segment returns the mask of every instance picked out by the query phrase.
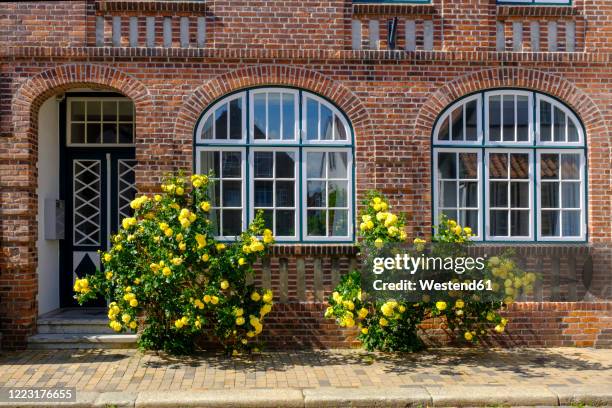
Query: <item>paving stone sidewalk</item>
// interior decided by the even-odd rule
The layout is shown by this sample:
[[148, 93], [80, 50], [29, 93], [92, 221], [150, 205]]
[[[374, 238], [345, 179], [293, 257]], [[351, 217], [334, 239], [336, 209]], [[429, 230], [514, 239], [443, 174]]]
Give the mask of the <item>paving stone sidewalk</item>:
[[498, 386], [500, 391], [510, 389], [520, 390], [535, 386], [566, 390], [599, 389], [612, 394], [612, 350], [564, 348], [546, 349], [485, 350], [475, 349], [437, 349], [415, 354], [391, 354], [373, 353], [357, 350], [344, 350], [268, 352], [248, 357], [227, 358], [219, 354], [203, 354], [187, 358], [178, 358], [152, 353], [141, 353], [135, 350], [69, 350], [6, 352], [0, 354], [0, 387], [76, 387], [77, 392], [107, 393], [112, 392], [135, 393], [180, 390], [190, 391], [207, 390], [250, 390], [255, 391], [275, 390], [300, 390], [305, 394], [309, 391], [318, 397], [315, 390], [352, 389], [358, 394], [359, 389], [400, 390], [404, 388], [425, 389], [432, 395], [437, 390], [444, 392], [466, 393], [465, 387]]

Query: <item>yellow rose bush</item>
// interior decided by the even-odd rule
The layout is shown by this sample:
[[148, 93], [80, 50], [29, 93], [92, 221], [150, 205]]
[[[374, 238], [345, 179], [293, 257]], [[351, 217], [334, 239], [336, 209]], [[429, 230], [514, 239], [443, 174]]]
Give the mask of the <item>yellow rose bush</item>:
[[272, 310], [274, 296], [270, 290], [257, 288], [247, 282], [247, 277], [253, 273], [253, 264], [267, 255], [274, 240], [271, 230], [264, 228], [263, 216], [259, 215], [235, 242], [225, 243], [216, 241], [211, 217], [211, 202], [208, 194], [211, 184], [206, 175], [193, 175], [190, 180], [180, 175], [166, 178], [162, 186], [163, 194], [139, 197], [132, 201], [134, 216], [123, 220], [119, 232], [111, 238], [113, 244], [109, 251], [101, 254], [103, 268], [95, 274], [77, 280], [74, 287], [75, 297], [81, 304], [98, 296], [102, 296], [110, 301], [108, 309], [109, 327], [118, 332], [141, 330], [139, 346], [144, 349], [161, 350], [182, 354], [192, 352], [197, 338], [203, 336], [216, 338], [230, 354], [249, 350], [258, 347], [257, 337], [262, 333], [265, 316]]
[[[475, 343], [491, 332], [502, 333], [508, 321], [500, 315], [501, 311], [523, 293], [530, 294], [537, 275], [521, 270], [512, 258], [513, 253], [509, 252], [485, 260], [481, 275], [483, 279], [490, 280], [495, 296], [485, 299], [477, 295], [450, 291], [436, 298], [424, 293], [418, 302], [405, 299], [370, 299], [363, 290], [360, 271], [353, 271], [343, 277], [328, 300], [329, 305], [324, 316], [335, 320], [340, 327], [358, 327], [358, 338], [366, 349], [385, 351], [414, 351], [424, 347], [418, 335], [421, 323], [426, 319], [441, 317], [447, 328], [468, 343]], [[414, 255], [422, 254], [428, 244], [426, 240], [418, 237], [408, 243], [404, 219], [391, 212], [391, 207], [382, 195], [371, 191], [363, 204], [360, 223], [361, 249], [367, 263], [380, 252], [384, 245], [407, 243]], [[455, 221], [442, 217], [429, 244], [431, 248], [431, 255], [443, 258], [468, 256], [467, 249], [471, 243], [472, 232], [469, 227], [463, 227]], [[463, 275], [457, 275], [455, 281], [461, 282]]]

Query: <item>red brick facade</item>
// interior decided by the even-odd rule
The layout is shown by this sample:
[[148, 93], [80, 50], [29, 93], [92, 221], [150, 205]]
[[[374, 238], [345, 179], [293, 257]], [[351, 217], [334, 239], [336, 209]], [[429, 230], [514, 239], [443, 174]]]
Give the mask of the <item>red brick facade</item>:
[[[612, 112], [609, 99], [612, 88], [612, 6], [608, 0], [576, 0], [568, 7], [497, 6], [493, 0], [432, 1], [431, 5], [352, 5], [350, 0], [262, 2], [227, 0], [195, 2], [85, 0], [77, 1], [0, 2], [0, 324], [3, 347], [20, 347], [37, 326], [37, 204], [38, 110], [46, 99], [74, 88], [90, 87], [114, 90], [132, 98], [136, 107], [137, 182], [141, 192], [151, 191], [164, 172], [192, 167], [193, 131], [197, 120], [209, 103], [232, 91], [259, 85], [286, 85], [313, 91], [330, 99], [348, 115], [355, 133], [357, 198], [373, 187], [386, 193], [399, 210], [407, 213], [410, 234], [428, 234], [431, 223], [431, 131], [436, 117], [454, 100], [475, 91], [501, 87], [527, 88], [554, 96], [573, 108], [585, 126], [588, 151], [588, 244], [576, 245], [575, 251], [589, 250], [589, 282], [597, 282], [598, 293], [587, 293], [582, 303], [520, 303], [507, 313], [514, 318], [508, 343], [535, 345], [610, 345], [612, 314], [609, 301], [612, 264], [612, 132]], [[348, 344], [346, 335], [321, 318], [325, 298], [339, 275], [351, 266], [352, 248], [302, 247], [279, 250], [269, 269], [271, 286], [283, 295], [271, 328], [278, 345], [338, 346]], [[415, 20], [415, 51], [404, 51], [407, 41], [406, 25], [399, 23], [397, 51], [386, 51], [386, 22], [395, 16], [402, 22]], [[512, 52], [512, 22], [523, 22], [523, 52]], [[380, 49], [367, 49], [371, 19], [380, 21]], [[530, 21], [540, 22], [540, 52], [531, 52]], [[559, 52], [547, 52], [550, 22], [555, 22]], [[362, 26], [360, 49], [352, 50], [352, 25], [355, 19]], [[496, 27], [501, 22], [506, 33], [503, 53], [496, 51]], [[137, 17], [137, 46], [130, 47], [128, 20]], [[146, 47], [146, 17], [154, 17], [153, 47]], [[121, 17], [120, 45], [113, 47], [113, 17]], [[424, 20], [433, 22], [431, 49], [425, 49]], [[568, 22], [575, 26], [574, 52], [566, 51]], [[164, 48], [163, 18], [169, 18], [171, 45]], [[187, 21], [186, 46], [180, 42], [182, 21]], [[549, 245], [549, 258], [562, 245]], [[538, 250], [525, 245], [523, 249], [538, 257]]]

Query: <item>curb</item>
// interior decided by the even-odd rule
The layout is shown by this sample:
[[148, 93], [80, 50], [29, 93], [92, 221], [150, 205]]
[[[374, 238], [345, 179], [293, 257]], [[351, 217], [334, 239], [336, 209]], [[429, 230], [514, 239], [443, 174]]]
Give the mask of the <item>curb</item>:
[[60, 403], [56, 402], [0, 402], [0, 407], [22, 408], [39, 407], [65, 407], [78, 408], [85, 407], [108, 408], [158, 408], [181, 407], [191, 408], [202, 407], [218, 408], [227, 407], [252, 407], [256, 408], [273, 407], [307, 408], [311, 407], [417, 407], [438, 406], [443, 407], [492, 406], [566, 406], [571, 405], [612, 406], [612, 386], [602, 385], [569, 386], [477, 385], [455, 386], [419, 386], [340, 388], [330, 387], [303, 389], [241, 389], [186, 391], [101, 392], [77, 392], [77, 401]]

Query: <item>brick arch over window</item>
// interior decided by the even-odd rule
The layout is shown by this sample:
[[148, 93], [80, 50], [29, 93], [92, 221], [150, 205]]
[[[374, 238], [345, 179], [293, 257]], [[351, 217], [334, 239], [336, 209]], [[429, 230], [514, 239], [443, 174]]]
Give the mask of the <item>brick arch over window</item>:
[[[431, 133], [437, 117], [453, 102], [468, 94], [488, 89], [505, 87], [529, 89], [556, 97], [571, 108], [579, 117], [585, 127], [588, 150], [588, 171], [591, 176], [591, 169], [609, 169], [612, 151], [611, 136], [600, 109], [588, 95], [574, 84], [558, 76], [535, 70], [519, 68], [499, 68], [480, 71], [463, 76], [445, 84], [430, 96], [420, 109], [411, 135], [418, 141], [423, 157], [429, 157]], [[590, 202], [597, 202], [597, 205], [589, 205], [588, 221], [589, 241], [594, 243], [608, 241], [612, 235], [609, 215], [612, 211], [612, 206], [609, 199], [609, 192], [612, 188], [610, 180], [603, 177], [589, 177], [588, 196]], [[431, 199], [431, 166], [424, 166], [428, 170], [423, 175], [420, 192]], [[427, 214], [427, 221], [431, 223], [431, 214]]]
[[348, 116], [355, 134], [356, 160], [355, 159], [357, 192], [362, 192], [375, 186], [375, 178], [371, 174], [366, 177], [367, 170], [374, 168], [374, 161], [375, 155], [371, 148], [373, 137], [369, 114], [363, 102], [349, 89], [339, 82], [331, 79], [315, 71], [291, 66], [269, 65], [259, 65], [242, 68], [228, 72], [212, 79], [201, 86], [185, 99], [178, 113], [174, 132], [177, 142], [177, 147], [185, 157], [191, 155], [193, 133], [198, 119], [210, 103], [227, 94], [237, 90], [266, 85], [290, 86], [318, 93], [333, 102]]
[[152, 102], [147, 88], [138, 80], [114, 68], [91, 64], [67, 64], [41, 72], [25, 81], [17, 91], [12, 101], [12, 132], [0, 141], [0, 146], [5, 147], [9, 155], [1, 160], [10, 170], [5, 174], [0, 175], [4, 196], [7, 200], [2, 202], [3, 209], [12, 216], [2, 219], [2, 228], [5, 232], [1, 238], [0, 251], [5, 255], [0, 262], [0, 311], [0, 318], [3, 322], [3, 346], [7, 348], [22, 347], [27, 336], [34, 332], [38, 308], [36, 298], [38, 289], [36, 244], [38, 231], [37, 215], [38, 205], [36, 191], [37, 185], [38, 137], [38, 112], [44, 101], [56, 94], [76, 88], [93, 86], [119, 92], [132, 99], [136, 108], [136, 134], [147, 134], [146, 119], [152, 108]]

